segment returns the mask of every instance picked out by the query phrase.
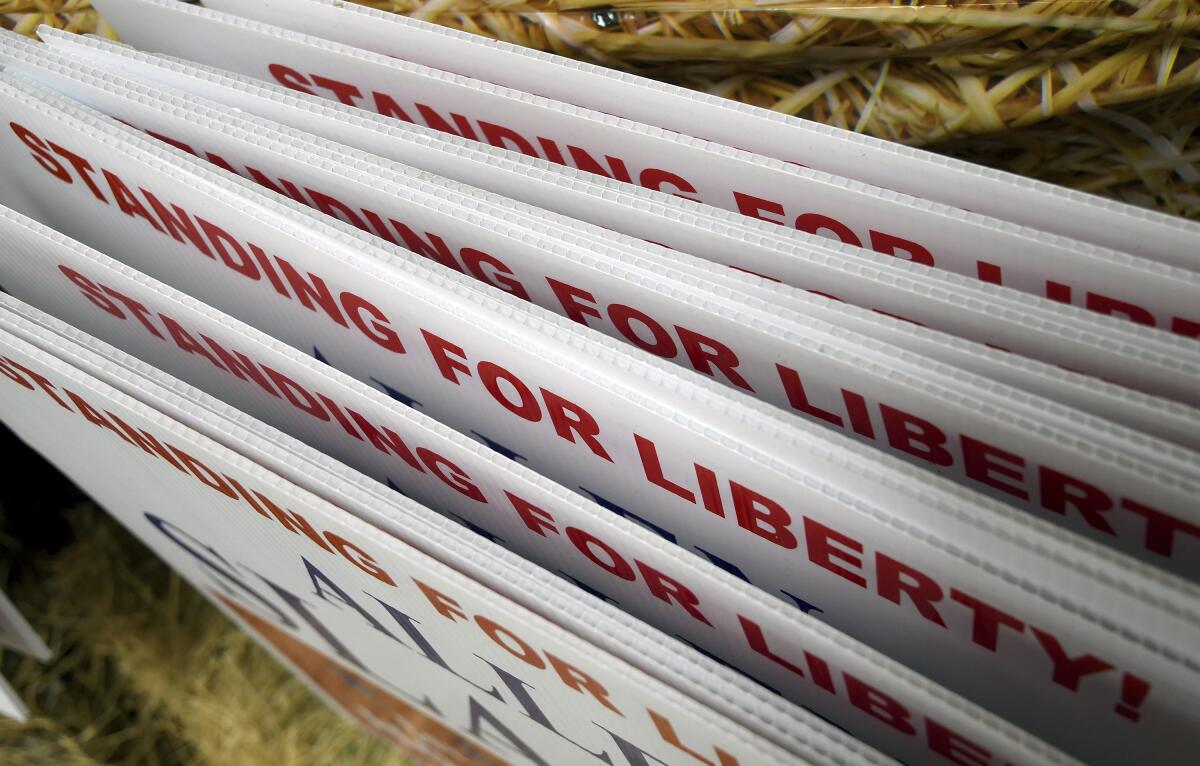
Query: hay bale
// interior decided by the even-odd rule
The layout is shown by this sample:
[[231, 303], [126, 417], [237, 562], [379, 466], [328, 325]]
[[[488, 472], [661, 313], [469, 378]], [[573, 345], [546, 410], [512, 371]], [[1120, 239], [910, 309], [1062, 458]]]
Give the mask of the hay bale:
[[0, 0], [0, 21], [4, 21], [4, 28], [31, 35], [36, 28], [43, 24], [81, 34], [99, 34], [116, 40], [114, 31], [91, 6], [90, 0]]
[[504, 0], [355, 0], [366, 5], [532, 47], [637, 72], [778, 111], [910, 143], [926, 143], [1008, 127], [1021, 127], [1095, 106], [1108, 107], [1162, 96], [1200, 84], [1200, 3], [1190, 0], [1134, 4], [1097, 0], [1042, 0], [996, 3], [973, 0], [912, 3], [893, 0], [787, 0], [765, 6], [755, 0], [722, 0], [721, 4], [691, 0], [536, 0], [527, 3]]

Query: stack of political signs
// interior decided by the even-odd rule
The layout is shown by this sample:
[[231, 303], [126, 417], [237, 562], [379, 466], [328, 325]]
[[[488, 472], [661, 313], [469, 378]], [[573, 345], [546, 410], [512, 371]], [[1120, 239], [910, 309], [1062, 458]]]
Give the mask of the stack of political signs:
[[0, 243], [0, 417], [341, 711], [423, 763], [702, 765], [891, 763], [974, 766], [1194, 763], [1200, 715], [1200, 265], [1200, 225], [691, 92], [332, 0], [94, 0], [126, 44], [41, 29], [41, 43], [0, 32]]

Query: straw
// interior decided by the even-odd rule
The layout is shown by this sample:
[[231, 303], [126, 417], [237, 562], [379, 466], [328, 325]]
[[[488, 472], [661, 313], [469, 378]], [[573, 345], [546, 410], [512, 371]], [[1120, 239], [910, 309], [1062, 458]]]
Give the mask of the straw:
[[32, 34], [37, 27], [43, 24], [81, 34], [99, 34], [116, 40], [116, 34], [91, 6], [90, 0], [0, 0], [0, 20], [5, 21], [4, 27], [25, 34]]
[[1200, 22], [1200, 8], [1191, 0], [1175, 0], [1129, 3], [1106, 0], [1035, 0], [1031, 2], [984, 2], [977, 0], [938, 3], [861, 0], [810, 0], [806, 2], [760, 2], [756, 0], [724, 0], [720, 2], [672, 2], [668, 0], [614, 0], [602, 3], [579, 0], [512, 2], [505, 0], [434, 0], [424, 3], [407, 0], [357, 0], [363, 4], [453, 26], [484, 17], [500, 38], [520, 25], [541, 24], [548, 15], [575, 23], [562, 39], [585, 55], [598, 54], [618, 57], [634, 66], [684, 54], [697, 60], [768, 63], [861, 60], [889, 56], [927, 59], [952, 53], [972, 65], [1012, 69], [1015, 63], [1101, 48], [1118, 49], [1134, 39], [1194, 34]]
[[[1028, 3], [971, 1], [915, 4], [869, 0], [811, 0], [807, 2], [615, 0], [601, 4], [585, 0], [514, 2], [503, 0], [357, 0], [363, 4], [545, 50], [596, 61], [773, 109], [907, 142], [925, 143], [1006, 126], [1020, 126], [1078, 111], [1086, 97], [1103, 107], [1156, 97], [1200, 83], [1200, 3], [1175, 0], [1129, 3], [1106, 0], [1037, 0]], [[1071, 61], [1082, 74], [1078, 82], [1068, 84], [1055, 68], [1062, 61]], [[864, 119], [862, 109], [869, 102], [872, 114]]]
[[1063, 117], [1026, 128], [969, 137], [936, 145], [935, 149], [949, 155], [1185, 217], [1200, 219], [1200, 89], [1193, 89], [1155, 100], [1129, 105], [1118, 112], [1103, 110]]

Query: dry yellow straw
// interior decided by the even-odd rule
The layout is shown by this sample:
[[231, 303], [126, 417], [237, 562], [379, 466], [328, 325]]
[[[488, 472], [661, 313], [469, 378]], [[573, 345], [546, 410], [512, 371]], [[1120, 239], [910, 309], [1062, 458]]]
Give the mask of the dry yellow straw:
[[[1078, 111], [1084, 103], [1109, 106], [1156, 97], [1200, 84], [1200, 4], [1192, 0], [1153, 0], [1136, 4], [1103, 0], [1035, 0], [1031, 2], [901, 2], [894, 0], [808, 0], [804, 2], [636, 0], [536, 0], [521, 2], [506, 0], [358, 0], [365, 5], [390, 10], [520, 44], [598, 61], [773, 109], [908, 142], [927, 143], [961, 135], [1023, 125]], [[1069, 60], [1081, 74], [1068, 83], [1056, 66]]]
[[4, 27], [14, 29], [23, 34], [32, 34], [37, 27], [43, 24], [81, 34], [98, 34], [115, 39], [114, 32], [99, 16], [91, 6], [90, 0], [0, 0], [0, 14], [10, 20]]
[[1200, 219], [1200, 88], [1151, 101], [1129, 105], [1118, 111], [1103, 110], [1066, 116], [1025, 128], [965, 138], [934, 146], [936, 150], [961, 158], [1186, 217]]

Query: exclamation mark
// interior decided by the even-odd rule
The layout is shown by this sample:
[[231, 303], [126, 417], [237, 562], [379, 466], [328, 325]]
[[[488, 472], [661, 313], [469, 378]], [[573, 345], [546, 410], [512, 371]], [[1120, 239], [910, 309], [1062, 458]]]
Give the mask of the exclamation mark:
[[1136, 676], [1126, 673], [1122, 681], [1121, 699], [1114, 708], [1116, 713], [1133, 721], [1138, 721], [1140, 717], [1139, 707], [1143, 704], [1150, 690], [1150, 683]]

